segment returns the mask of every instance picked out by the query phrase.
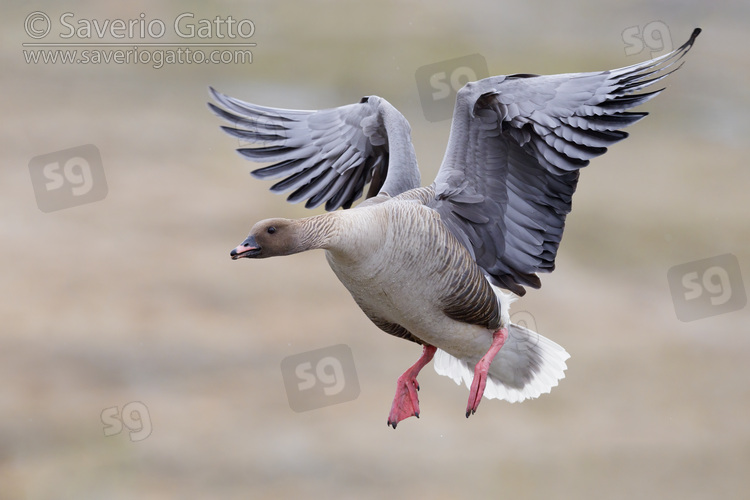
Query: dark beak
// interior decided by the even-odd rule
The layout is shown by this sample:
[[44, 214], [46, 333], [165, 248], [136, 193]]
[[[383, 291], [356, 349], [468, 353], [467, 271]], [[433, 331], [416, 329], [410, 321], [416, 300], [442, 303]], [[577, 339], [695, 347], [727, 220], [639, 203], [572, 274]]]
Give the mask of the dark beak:
[[230, 252], [230, 255], [233, 260], [236, 260], [240, 258], [250, 258], [257, 257], [261, 251], [261, 247], [257, 243], [253, 236], [248, 236], [248, 238], [241, 244], [235, 248]]

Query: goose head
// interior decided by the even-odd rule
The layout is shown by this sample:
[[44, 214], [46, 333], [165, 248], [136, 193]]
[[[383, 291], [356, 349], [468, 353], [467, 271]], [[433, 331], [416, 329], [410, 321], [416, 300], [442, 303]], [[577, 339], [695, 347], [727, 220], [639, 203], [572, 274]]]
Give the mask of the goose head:
[[246, 239], [230, 252], [231, 259], [236, 260], [242, 258], [264, 258], [276, 256], [288, 255], [302, 251], [300, 226], [298, 221], [287, 219], [275, 218], [261, 221], [254, 225]]
[[229, 253], [233, 261], [242, 258], [262, 258], [289, 255], [313, 249], [328, 248], [331, 242], [331, 237], [335, 232], [333, 228], [340, 212], [330, 212], [328, 213], [301, 219], [292, 219], [276, 218], [264, 220], [255, 224], [246, 239], [238, 246]]

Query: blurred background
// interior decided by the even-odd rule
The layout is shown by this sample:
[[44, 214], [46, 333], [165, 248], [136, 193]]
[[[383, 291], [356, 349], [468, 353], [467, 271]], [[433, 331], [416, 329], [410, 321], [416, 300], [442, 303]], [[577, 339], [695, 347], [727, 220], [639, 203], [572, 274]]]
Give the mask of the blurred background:
[[[131, 2], [117, 6], [93, 2], [30, 2], [2, 6], [2, 94], [0, 256], [0, 499], [323, 498], [635, 498], [746, 498], [750, 460], [750, 310], [742, 300], [750, 274], [749, 154], [750, 70], [747, 53], [750, 4], [741, 1], [533, 2], [464, 2], [439, 4], [413, 1], [360, 4], [340, 2]], [[228, 254], [256, 221], [273, 216], [298, 217], [315, 214], [266, 191], [270, 185], [247, 175], [256, 166], [243, 160], [206, 106], [208, 85], [238, 98], [274, 107], [316, 109], [352, 103], [371, 93], [387, 98], [409, 119], [425, 184], [432, 181], [441, 161], [451, 121], [427, 119], [416, 75], [420, 68], [479, 53], [491, 74], [593, 71], [634, 64], [683, 43], [697, 25], [704, 29], [681, 70], [667, 80], [668, 90], [642, 108], [652, 115], [628, 129], [632, 136], [583, 171], [554, 271], [512, 308], [571, 353], [566, 377], [549, 395], [519, 404], [485, 400], [473, 418], [463, 418], [468, 391], [428, 368], [420, 374], [422, 418], [403, 421], [395, 431], [385, 426], [397, 377], [420, 356], [420, 347], [383, 334], [362, 314], [328, 268], [322, 251], [263, 261], [231, 261]], [[285, 358], [340, 344], [349, 347], [360, 390], [351, 400], [303, 412], [292, 411], [280, 364]], [[252, 43], [252, 63], [200, 64], [55, 63], [29, 60], [48, 48], [24, 43], [122, 43], [96, 50], [172, 50], [187, 43]], [[68, 148], [95, 145], [107, 183], [94, 178], [96, 199], [65, 208], [53, 199], [51, 210], [41, 211], [46, 191], [80, 181], [81, 171], [63, 168]], [[221, 38], [221, 30], [184, 40], [174, 34], [173, 21], [184, 12], [197, 31], [200, 19], [251, 19], [255, 30], [249, 38]], [[686, 299], [667, 273], [678, 265], [700, 293], [731, 292], [730, 311], [701, 302], [692, 321], [678, 319], [677, 304]], [[85, 24], [136, 20], [134, 38], [84, 33]], [[702, 260], [727, 254], [734, 257], [717, 261], [733, 285], [707, 278]], [[30, 169], [34, 158], [49, 154], [53, 165], [42, 185]], [[167, 29], [162, 38], [139, 38], [139, 26], [158, 28], [160, 19]], [[176, 43], [175, 47], [148, 48], [147, 42]]]

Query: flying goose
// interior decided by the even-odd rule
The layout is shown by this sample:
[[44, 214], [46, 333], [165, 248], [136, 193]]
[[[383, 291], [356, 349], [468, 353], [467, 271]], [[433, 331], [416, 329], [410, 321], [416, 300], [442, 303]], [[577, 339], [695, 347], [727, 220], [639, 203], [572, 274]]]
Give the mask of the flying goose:
[[[609, 71], [540, 76], [525, 74], [492, 77], [469, 83], [458, 91], [446, 154], [434, 182], [423, 188], [406, 118], [382, 97], [366, 96], [359, 103], [317, 111], [279, 109], [250, 104], [209, 89], [217, 105], [208, 104], [215, 114], [233, 125], [221, 128], [231, 135], [257, 145], [237, 149], [246, 159], [273, 164], [251, 172], [259, 179], [281, 179], [270, 188], [273, 193], [290, 192], [289, 202], [305, 201], [308, 209], [325, 203], [326, 213], [296, 220], [276, 218], [257, 222], [241, 244], [231, 251], [231, 259], [273, 257], [324, 248], [329, 265], [370, 320], [383, 331], [421, 345], [424, 349], [418, 361], [398, 378], [396, 394], [386, 423], [394, 428], [402, 419], [419, 415], [417, 373], [434, 358], [436, 371], [470, 388], [466, 417], [476, 412], [482, 396], [516, 402], [549, 392], [563, 377], [569, 355], [560, 345], [509, 320], [509, 303], [526, 292], [524, 287], [540, 288], [539, 272], [551, 272], [581, 168], [628, 134], [620, 130], [648, 114], [625, 111], [655, 97], [664, 89], [637, 93], [674, 72], [700, 32], [697, 28], [685, 44], [660, 58]], [[362, 194], [369, 182], [365, 201], [347, 211]]]

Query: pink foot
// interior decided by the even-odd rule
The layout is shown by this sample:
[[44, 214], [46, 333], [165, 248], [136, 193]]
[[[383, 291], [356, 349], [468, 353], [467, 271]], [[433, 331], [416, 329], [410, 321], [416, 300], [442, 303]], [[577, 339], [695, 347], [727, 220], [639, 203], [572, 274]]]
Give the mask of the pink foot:
[[473, 382], [470, 389], [470, 393], [466, 413], [466, 418], [475, 413], [482, 398], [486, 386], [486, 382], [489, 368], [493, 360], [504, 344], [508, 335], [508, 330], [504, 327], [493, 333], [493, 340], [491, 345], [487, 352], [475, 366]]
[[387, 424], [395, 429], [397, 425], [400, 421], [412, 416], [419, 417], [419, 405], [417, 393], [419, 389], [419, 385], [416, 378], [418, 374], [425, 365], [430, 362], [436, 351], [436, 347], [429, 345], [424, 345], [422, 354], [418, 361], [398, 378], [396, 394], [393, 401]]

